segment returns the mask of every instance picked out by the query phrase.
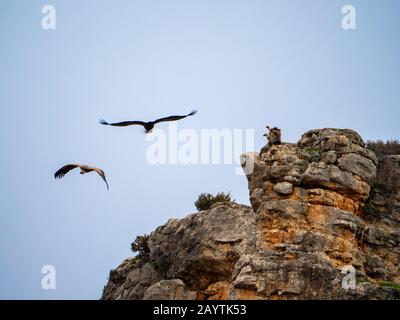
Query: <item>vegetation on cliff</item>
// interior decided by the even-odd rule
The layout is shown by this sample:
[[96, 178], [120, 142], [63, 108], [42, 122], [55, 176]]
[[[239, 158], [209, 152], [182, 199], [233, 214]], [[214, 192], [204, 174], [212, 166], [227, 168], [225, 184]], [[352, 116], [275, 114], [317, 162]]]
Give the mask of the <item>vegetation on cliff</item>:
[[212, 206], [213, 205], [219, 202], [228, 202], [235, 201], [231, 199], [230, 193], [225, 194], [224, 192], [220, 192], [215, 195], [215, 196], [209, 193], [204, 193], [200, 194], [198, 198], [195, 202], [195, 207], [200, 211], [205, 210], [209, 210]]

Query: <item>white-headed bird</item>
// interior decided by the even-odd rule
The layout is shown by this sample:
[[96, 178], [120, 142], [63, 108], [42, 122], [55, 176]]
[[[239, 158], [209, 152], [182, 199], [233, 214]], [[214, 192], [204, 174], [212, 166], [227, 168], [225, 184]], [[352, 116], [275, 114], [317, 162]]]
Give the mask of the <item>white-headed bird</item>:
[[64, 177], [65, 174], [72, 170], [76, 168], [80, 168], [80, 174], [85, 174], [93, 171], [95, 172], [103, 179], [107, 186], [107, 189], [109, 189], [109, 186], [107, 181], [105, 175], [104, 171], [98, 168], [86, 165], [76, 164], [68, 164], [59, 169], [54, 175], [55, 179], [60, 179]]

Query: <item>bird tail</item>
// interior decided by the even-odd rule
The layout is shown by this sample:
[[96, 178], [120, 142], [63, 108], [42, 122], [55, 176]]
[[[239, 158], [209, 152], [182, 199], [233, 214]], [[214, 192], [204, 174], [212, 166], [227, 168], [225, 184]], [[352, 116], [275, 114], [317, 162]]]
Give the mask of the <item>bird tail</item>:
[[100, 122], [98, 123], [105, 125], [106, 125], [110, 124], [103, 119], [102, 119], [98, 121]]
[[193, 110], [187, 115], [190, 116], [195, 115], [197, 112], [197, 110]]

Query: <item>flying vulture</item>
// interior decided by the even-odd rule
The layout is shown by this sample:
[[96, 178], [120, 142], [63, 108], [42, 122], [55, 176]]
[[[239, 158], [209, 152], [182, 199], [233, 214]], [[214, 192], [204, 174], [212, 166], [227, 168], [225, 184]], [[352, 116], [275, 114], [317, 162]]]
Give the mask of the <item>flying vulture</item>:
[[197, 110], [195, 110], [186, 115], [175, 115], [158, 119], [154, 121], [145, 122], [141, 121], [127, 121], [115, 123], [109, 123], [104, 120], [100, 120], [100, 123], [104, 125], [118, 126], [123, 127], [133, 125], [140, 125], [144, 127], [146, 133], [149, 133], [154, 128], [155, 124], [159, 123], [160, 122], [175, 121], [186, 118], [186, 117], [195, 115], [197, 112]]
[[78, 164], [68, 164], [59, 169], [53, 176], [57, 179], [61, 179], [67, 173], [71, 170], [75, 169], [76, 168], [80, 168], [80, 174], [83, 174], [88, 173], [94, 171], [99, 174], [99, 176], [103, 179], [107, 186], [107, 189], [109, 189], [109, 186], [107, 181], [105, 175], [104, 171], [98, 168], [90, 166]]

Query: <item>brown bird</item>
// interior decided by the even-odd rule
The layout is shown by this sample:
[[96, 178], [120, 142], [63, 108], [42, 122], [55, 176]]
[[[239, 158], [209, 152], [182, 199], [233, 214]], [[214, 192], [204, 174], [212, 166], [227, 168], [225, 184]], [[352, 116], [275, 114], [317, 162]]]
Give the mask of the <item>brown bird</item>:
[[144, 127], [146, 133], [149, 133], [154, 128], [155, 124], [162, 122], [172, 121], [176, 121], [187, 117], [195, 115], [197, 112], [197, 110], [193, 110], [193, 111], [186, 115], [175, 115], [158, 119], [154, 121], [145, 122], [141, 121], [126, 121], [115, 123], [109, 123], [104, 120], [100, 120], [100, 123], [104, 125], [118, 126], [123, 127], [133, 125], [140, 125]]
[[59, 179], [63, 178], [65, 174], [72, 170], [76, 168], [80, 168], [80, 174], [85, 174], [94, 171], [99, 174], [99, 176], [103, 179], [107, 186], [107, 189], [109, 189], [109, 186], [107, 181], [105, 175], [104, 171], [98, 168], [90, 166], [78, 164], [68, 164], [59, 169], [54, 175], [55, 179]]

